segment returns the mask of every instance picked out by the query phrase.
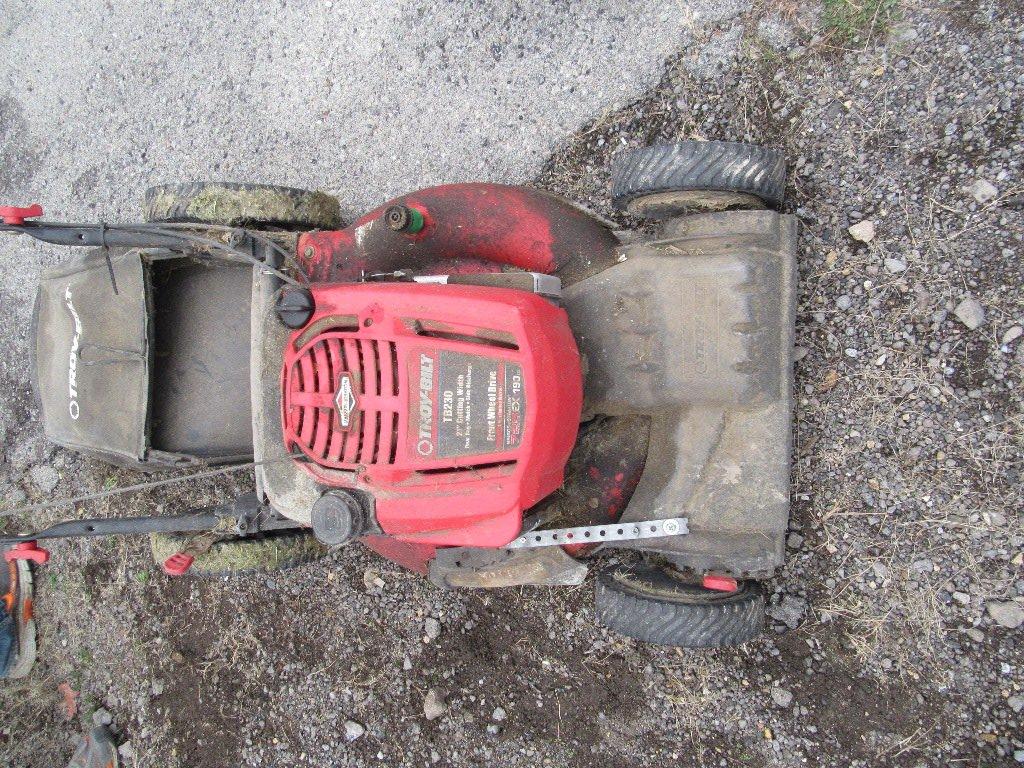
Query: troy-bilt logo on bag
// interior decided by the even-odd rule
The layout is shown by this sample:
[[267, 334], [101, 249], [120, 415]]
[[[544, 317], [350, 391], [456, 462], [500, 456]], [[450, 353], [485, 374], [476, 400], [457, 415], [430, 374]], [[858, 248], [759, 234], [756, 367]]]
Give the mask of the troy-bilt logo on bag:
[[66, 288], [64, 296], [66, 306], [73, 319], [74, 326], [69, 357], [69, 371], [68, 375], [69, 385], [69, 414], [74, 421], [80, 417], [80, 408], [78, 400], [77, 381], [77, 363], [82, 331], [82, 323], [79, 315], [73, 305], [71, 288], [69, 284]]
[[350, 430], [353, 424], [358, 401], [355, 395], [355, 387], [352, 375], [345, 371], [341, 376], [338, 390], [334, 399], [339, 414], [339, 428], [343, 430]]

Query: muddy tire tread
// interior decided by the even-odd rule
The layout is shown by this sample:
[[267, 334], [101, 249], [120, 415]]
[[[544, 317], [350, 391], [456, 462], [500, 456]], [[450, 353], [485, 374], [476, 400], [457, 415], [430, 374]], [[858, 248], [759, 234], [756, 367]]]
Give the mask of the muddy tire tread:
[[710, 191], [733, 192], [755, 195], [769, 205], [778, 206], [783, 202], [786, 177], [786, 167], [783, 154], [776, 149], [734, 142], [707, 141], [686, 141], [678, 143], [654, 145], [619, 155], [612, 164], [612, 196], [614, 205], [622, 210], [633, 200], [647, 195], [675, 191]]
[[[336, 199], [325, 193], [284, 186], [225, 182], [191, 182], [158, 185], [148, 188], [144, 196], [143, 212], [145, 221], [152, 223], [200, 223], [233, 226], [247, 225], [280, 227], [294, 229], [337, 229], [344, 226]], [[242, 201], [234, 203], [235, 213], [230, 216], [198, 216], [190, 209], [200, 196], [211, 193], [230, 197], [235, 192]], [[272, 196], [275, 202], [271, 211], [244, 200], [244, 195], [262, 193]]]
[[595, 603], [598, 622], [622, 634], [644, 642], [669, 646], [701, 648], [739, 645], [755, 637], [761, 632], [764, 622], [764, 597], [758, 590], [752, 590], [732, 602], [701, 604], [686, 604], [669, 602], [652, 597], [643, 597], [621, 590], [608, 574], [600, 574], [596, 582]]

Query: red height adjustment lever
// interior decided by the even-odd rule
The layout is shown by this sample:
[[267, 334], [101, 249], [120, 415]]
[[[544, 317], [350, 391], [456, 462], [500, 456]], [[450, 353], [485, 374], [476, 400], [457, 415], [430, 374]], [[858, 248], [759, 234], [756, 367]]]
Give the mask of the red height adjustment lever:
[[702, 585], [705, 589], [728, 593], [736, 592], [738, 589], [738, 581], [734, 578], [724, 574], [709, 572], [704, 575], [702, 581]]
[[0, 206], [0, 219], [6, 225], [20, 226], [24, 224], [26, 218], [33, 218], [43, 216], [43, 208], [38, 204], [34, 204], [28, 207]]
[[4, 552], [4, 557], [7, 562], [11, 562], [17, 560], [29, 560], [41, 565], [46, 563], [50, 557], [50, 551], [38, 547], [36, 541], [32, 540], [19, 543], [12, 548]]
[[161, 567], [168, 576], [174, 577], [183, 576], [192, 567], [195, 557], [185, 552], [177, 552], [166, 559]]

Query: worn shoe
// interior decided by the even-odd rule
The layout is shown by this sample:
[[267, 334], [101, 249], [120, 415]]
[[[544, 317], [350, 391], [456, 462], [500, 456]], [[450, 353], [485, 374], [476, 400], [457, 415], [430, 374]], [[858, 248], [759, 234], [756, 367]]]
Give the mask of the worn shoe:
[[[26, 560], [6, 561], [0, 557], [0, 630], [0, 677], [19, 678], [26, 676], [33, 666], [36, 656], [36, 629], [33, 617], [33, 590], [31, 566]], [[1, 556], [10, 547], [2, 547], [0, 551]]]
[[120, 764], [117, 748], [108, 729], [102, 726], [98, 726], [91, 729], [85, 736], [69, 763], [67, 768], [118, 768]]

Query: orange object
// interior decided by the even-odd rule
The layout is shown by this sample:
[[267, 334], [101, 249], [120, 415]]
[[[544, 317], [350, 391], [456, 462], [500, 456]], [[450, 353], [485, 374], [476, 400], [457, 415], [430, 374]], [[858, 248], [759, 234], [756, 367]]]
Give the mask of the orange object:
[[722, 592], [736, 592], [738, 588], [738, 583], [735, 578], [721, 574], [709, 573], [704, 575], [702, 582], [702, 586], [706, 589]]
[[35, 218], [43, 215], [43, 208], [38, 204], [34, 204], [27, 207], [6, 206], [0, 207], [0, 220], [3, 224], [17, 226], [24, 225], [26, 218]]
[[191, 567], [194, 561], [194, 556], [184, 552], [179, 552], [172, 555], [165, 560], [162, 567], [167, 576], [176, 577], [184, 575]]
[[77, 703], [78, 693], [67, 682], [63, 682], [58, 687], [58, 691], [63, 698], [62, 702], [66, 719], [71, 721], [76, 715], [78, 710]]
[[47, 563], [51, 555], [47, 549], [39, 548], [35, 540], [20, 542], [3, 554], [8, 563], [17, 560], [29, 560], [41, 565]]

